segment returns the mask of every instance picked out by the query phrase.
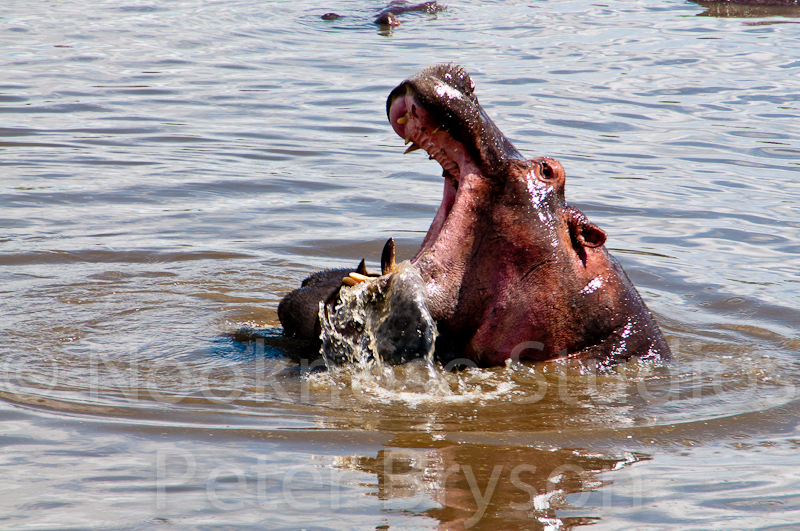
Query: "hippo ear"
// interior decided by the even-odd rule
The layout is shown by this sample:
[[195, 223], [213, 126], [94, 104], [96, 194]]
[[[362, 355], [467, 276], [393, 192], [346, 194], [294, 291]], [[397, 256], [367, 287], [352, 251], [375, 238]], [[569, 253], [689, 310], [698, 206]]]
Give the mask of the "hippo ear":
[[576, 209], [568, 207], [570, 235], [574, 245], [584, 248], [595, 248], [604, 245], [606, 238], [606, 233], [596, 225], [590, 222], [583, 213]]

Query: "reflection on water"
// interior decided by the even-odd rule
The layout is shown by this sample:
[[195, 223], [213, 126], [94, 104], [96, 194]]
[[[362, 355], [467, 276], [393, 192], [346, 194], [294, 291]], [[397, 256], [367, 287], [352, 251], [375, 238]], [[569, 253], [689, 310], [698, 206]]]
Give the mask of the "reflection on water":
[[[798, 522], [798, 476], [800, 247], [796, 244], [800, 213], [797, 42], [791, 25], [750, 26], [738, 19], [699, 17], [707, 8], [687, 2], [457, 2], [440, 14], [410, 16], [393, 32], [376, 32], [373, 3], [352, 2], [343, 21], [321, 21], [330, 2], [101, 2], [69, 1], [11, 5], [0, 20], [0, 229], [0, 437], [7, 488], [0, 502], [4, 528], [146, 527], [167, 522], [199, 529], [222, 525], [262, 529], [567, 529], [589, 524], [598, 529], [777, 528]], [[291, 360], [292, 347], [276, 334], [278, 300], [316, 268], [355, 266], [363, 256], [374, 269], [386, 238], [394, 236], [399, 261], [416, 253], [442, 195], [438, 166], [417, 153], [408, 155], [385, 120], [385, 95], [404, 77], [441, 60], [462, 63], [473, 75], [482, 103], [504, 132], [530, 156], [552, 155], [566, 166], [568, 199], [609, 233], [609, 245], [655, 314], [676, 357], [669, 365], [632, 362], [599, 374], [573, 363], [514, 364], [488, 369], [419, 365], [326, 371], [323, 359]], [[228, 334], [245, 326], [269, 331], [259, 340], [237, 343]]]
[[[647, 457], [641, 454], [629, 453], [617, 457], [566, 449], [504, 448], [471, 444], [454, 446], [446, 445], [425, 450], [396, 447], [380, 451], [375, 457], [342, 458], [336, 465], [374, 473], [378, 479], [378, 496], [396, 511], [402, 509], [431, 516], [440, 522], [439, 529], [548, 529], [554, 526], [570, 527], [600, 520], [583, 509], [590, 492], [602, 486], [598, 473], [624, 467]], [[584, 500], [576, 499], [573, 506], [567, 496], [582, 492]], [[575, 516], [558, 516], [571, 511]], [[407, 444], [418, 444], [418, 441], [401, 441]]]
[[[721, 488], [698, 497], [696, 490], [677, 490], [668, 482], [653, 490], [646, 462], [657, 461], [687, 486], [703, 484], [685, 477], [694, 449], [711, 454], [721, 463], [758, 448], [782, 451], [781, 466], [796, 455], [783, 451], [793, 440], [760, 445], [764, 433], [787, 433], [800, 413], [794, 382], [780, 375], [797, 368], [775, 366], [770, 358], [742, 357], [720, 365], [700, 361], [701, 352], [676, 351], [684, 362], [664, 365], [633, 361], [601, 375], [577, 363], [512, 364], [492, 369], [463, 368], [455, 371], [418, 362], [362, 372], [353, 367], [326, 372], [324, 360], [297, 363], [276, 355], [280, 337], [245, 344], [217, 339], [214, 351], [153, 355], [159, 344], [112, 353], [101, 346], [63, 348], [55, 359], [50, 351], [6, 358], [3, 390], [6, 446], [21, 466], [44, 466], [57, 460], [69, 464], [57, 474], [43, 472], [39, 480], [49, 493], [46, 508], [60, 507], [68, 522], [79, 525], [91, 490], [62, 506], [48, 504], [77, 480], [92, 486], [110, 482], [114, 492], [128, 494], [120, 506], [161, 519], [200, 525], [204, 518], [232, 518], [255, 525], [267, 517], [273, 526], [308, 521], [309, 509], [351, 526], [366, 514], [383, 514], [392, 527], [458, 529], [548, 529], [624, 518], [661, 522], [675, 518], [671, 513], [646, 513], [649, 505], [691, 500], [701, 518], [715, 518], [721, 504], [734, 504], [744, 496], [754, 504], [784, 491], [794, 480], [762, 479], [747, 459], [739, 470], [751, 478], [744, 487]], [[45, 523], [26, 506], [18, 508], [21, 521]], [[714, 481], [727, 484], [722, 463]], [[747, 522], [751, 513], [737, 505], [736, 511]], [[765, 461], [762, 469], [772, 474], [777, 464]], [[80, 433], [80, 443], [68, 442]]]

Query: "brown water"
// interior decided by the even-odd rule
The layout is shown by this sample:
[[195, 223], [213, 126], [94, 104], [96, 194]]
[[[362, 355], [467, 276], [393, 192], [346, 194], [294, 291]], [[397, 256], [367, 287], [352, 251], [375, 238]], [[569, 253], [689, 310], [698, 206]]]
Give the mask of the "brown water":
[[[191, 529], [566, 529], [593, 523], [592, 529], [793, 529], [800, 520], [800, 243], [800, 42], [795, 10], [738, 13], [757, 18], [718, 18], [705, 7], [682, 1], [453, 2], [439, 15], [410, 14], [393, 33], [371, 25], [374, 2], [7, 1], [0, 13], [0, 435], [2, 470], [0, 529], [140, 529], [162, 524]], [[385, 119], [385, 98], [398, 81], [442, 60], [463, 64], [473, 75], [479, 97], [490, 115], [524, 154], [556, 156], [568, 171], [567, 197], [610, 234], [608, 243], [661, 323], [676, 358], [667, 367], [633, 363], [598, 376], [561, 363], [452, 372], [412, 364], [386, 371], [328, 373], [289, 361], [280, 342], [236, 344], [223, 335], [242, 326], [277, 327], [278, 300], [316, 268], [353, 266], [364, 256], [374, 267], [385, 239], [395, 237], [400, 261], [416, 251], [442, 196], [438, 166], [419, 153], [408, 155]], [[319, 19], [329, 10], [347, 16], [331, 23]]]

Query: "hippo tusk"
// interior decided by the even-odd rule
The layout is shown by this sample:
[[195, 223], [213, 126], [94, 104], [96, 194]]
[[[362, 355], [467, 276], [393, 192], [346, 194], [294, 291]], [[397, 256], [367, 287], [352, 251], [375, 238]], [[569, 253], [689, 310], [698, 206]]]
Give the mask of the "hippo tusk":
[[395, 268], [395, 246], [393, 238], [390, 237], [387, 241], [382, 252], [381, 259], [381, 270], [382, 276], [392, 272]]

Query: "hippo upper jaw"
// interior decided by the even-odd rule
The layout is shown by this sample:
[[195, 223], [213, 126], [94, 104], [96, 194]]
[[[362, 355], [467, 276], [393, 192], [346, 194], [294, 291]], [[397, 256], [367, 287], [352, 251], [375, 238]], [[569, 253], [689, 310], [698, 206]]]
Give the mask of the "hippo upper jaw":
[[[474, 85], [469, 75], [459, 66], [444, 64], [427, 68], [398, 85], [390, 94], [387, 100], [387, 115], [392, 126], [399, 136], [426, 149], [432, 157], [441, 163], [446, 173], [453, 173], [452, 161], [443, 155], [440, 159], [439, 149], [444, 149], [451, 158], [455, 155], [448, 147], [452, 140], [452, 148], [461, 147], [470, 159], [485, 173], [489, 173], [508, 159], [522, 159], [521, 155], [482, 109], [474, 93]], [[417, 142], [419, 138], [433, 142], [438, 149], [432, 149]], [[416, 123], [407, 124], [404, 119], [421, 119]], [[422, 109], [424, 116], [417, 116], [417, 109]], [[434, 131], [444, 133], [434, 137]]]
[[410, 86], [407, 93], [393, 101], [390, 111], [391, 122], [400, 136], [406, 139], [406, 143], [412, 143], [407, 153], [421, 148], [427, 152], [430, 158], [436, 160], [442, 166], [444, 181], [444, 190], [441, 204], [419, 251], [413, 260], [417, 260], [433, 243], [441, 232], [459, 195], [460, 184], [469, 180], [470, 176], [481, 175], [482, 171], [471, 155], [471, 150], [450, 135], [437, 119], [432, 116], [419, 101]]

